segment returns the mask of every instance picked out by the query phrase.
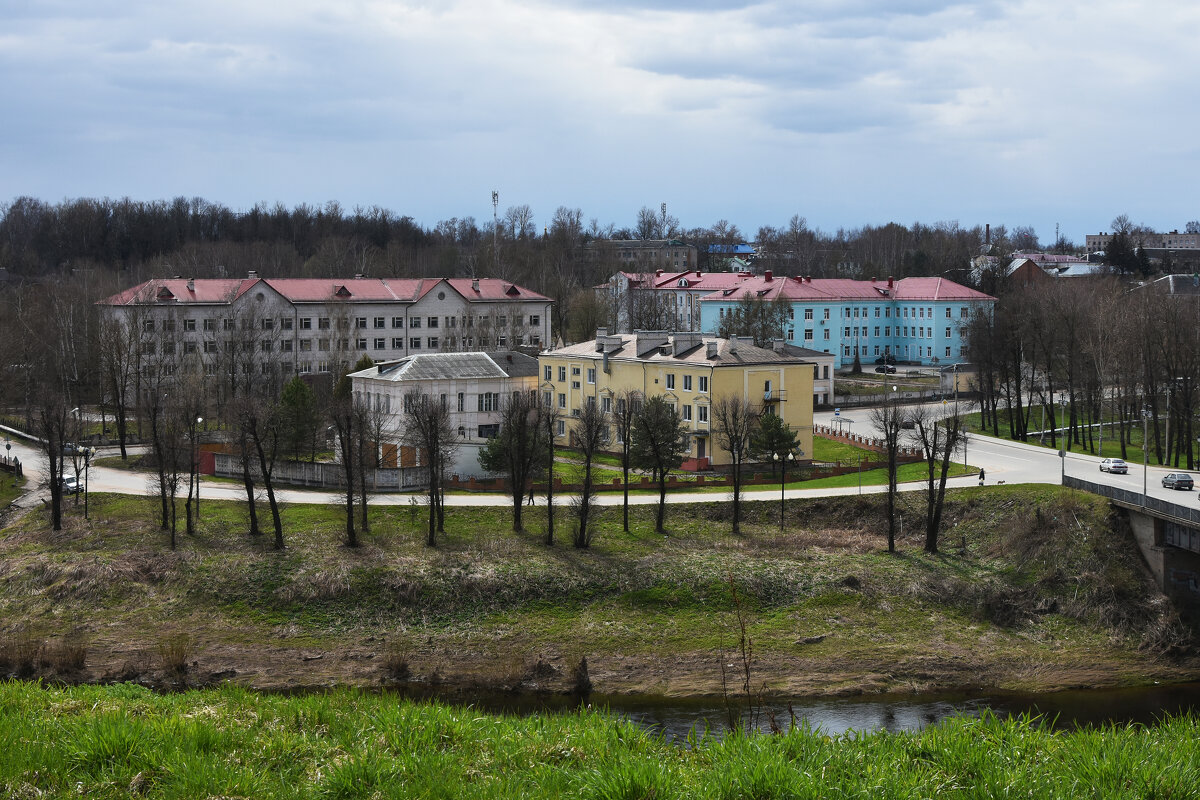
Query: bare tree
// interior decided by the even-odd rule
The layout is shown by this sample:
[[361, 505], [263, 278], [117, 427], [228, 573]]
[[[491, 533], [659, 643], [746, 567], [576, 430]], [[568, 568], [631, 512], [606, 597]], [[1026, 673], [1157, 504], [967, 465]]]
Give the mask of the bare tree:
[[749, 456], [751, 439], [755, 424], [756, 416], [750, 403], [741, 395], [726, 395], [714, 399], [711, 412], [716, 444], [729, 453], [732, 482], [733, 514], [732, 533], [736, 535], [740, 534], [740, 522], [742, 479], [742, 467]]
[[544, 439], [545, 432], [541, 423], [541, 408], [536, 392], [517, 392], [502, 402], [500, 430], [497, 436], [491, 438], [481, 450], [479, 458], [481, 467], [489, 472], [506, 475], [513, 503], [512, 526], [515, 532], [523, 531], [522, 510], [527, 487], [547, 454]]
[[546, 486], [547, 532], [545, 541], [547, 545], [554, 545], [554, 471], [556, 438], [560, 421], [560, 415], [552, 403], [548, 401], [543, 404], [540, 414], [539, 423], [543, 432], [546, 451], [545, 459], [546, 475]]
[[436, 547], [436, 534], [439, 529], [439, 507], [441, 503], [441, 483], [447, 465], [452, 459], [458, 447], [457, 435], [452, 425], [449, 409], [443, 401], [414, 389], [404, 394], [403, 425], [402, 442], [418, 451], [428, 471], [429, 479], [429, 511], [427, 546]]
[[915, 436], [922, 450], [926, 466], [926, 536], [924, 550], [928, 553], [938, 553], [938, 542], [947, 478], [954, 453], [963, 440], [963, 418], [956, 410], [939, 420], [934, 412], [925, 406], [911, 411], [911, 418], [915, 426]]
[[110, 319], [102, 320], [99, 331], [99, 344], [101, 387], [101, 397], [112, 410], [122, 460], [127, 459], [128, 418], [136, 402], [136, 375], [138, 368], [141, 322], [140, 315], [132, 311], [129, 320]]
[[623, 477], [623, 531], [629, 533], [629, 473], [632, 462], [631, 455], [631, 444], [634, 422], [641, 405], [641, 397], [639, 393], [628, 389], [621, 392], [615, 399], [613, 419], [620, 450], [619, 454]]
[[883, 405], [872, 410], [868, 416], [872, 425], [882, 432], [887, 461], [888, 486], [886, 505], [886, 511], [888, 519], [888, 553], [895, 553], [896, 517], [896, 503], [898, 488], [898, 462], [901, 434], [906, 418], [906, 414], [897, 401], [893, 398]]
[[355, 482], [355, 470], [357, 462], [355, 412], [350, 378], [344, 375], [337, 383], [330, 399], [329, 417], [335, 434], [335, 444], [339, 460], [342, 465], [346, 496], [345, 503], [346, 525], [346, 546], [355, 547], [359, 544], [354, 518]]
[[595, 533], [589, 526], [589, 517], [595, 493], [594, 479], [592, 473], [594, 458], [609, 437], [608, 416], [595, 401], [595, 397], [588, 397], [575, 422], [574, 429], [574, 443], [583, 457], [584, 473], [578, 502], [576, 507], [578, 526], [574, 534], [573, 543], [576, 548], [588, 548]]

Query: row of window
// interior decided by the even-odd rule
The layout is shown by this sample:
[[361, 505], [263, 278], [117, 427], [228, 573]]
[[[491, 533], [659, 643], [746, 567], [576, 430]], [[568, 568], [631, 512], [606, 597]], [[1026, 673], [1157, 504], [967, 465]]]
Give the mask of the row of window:
[[[297, 344], [291, 339], [277, 340], [262, 340], [257, 344], [260, 352], [292, 352], [295, 345], [300, 352], [309, 352], [316, 351], [327, 352], [334, 348], [340, 351], [354, 350], [389, 350], [389, 340], [385, 337], [377, 337], [370, 340], [363, 338], [354, 339], [351, 349], [351, 340], [346, 338], [338, 339], [321, 338], [315, 339], [300, 339]], [[219, 342], [212, 340], [182, 342], [179, 349], [173, 340], [165, 340], [160, 343], [149, 340], [142, 342], [141, 351], [143, 355], [152, 355], [159, 351], [164, 355], [173, 355], [178, 351], [187, 354], [195, 353], [202, 349], [205, 354], [217, 353], [222, 349], [229, 354], [238, 349], [244, 352], [255, 349], [255, 343], [248, 340]], [[442, 345], [438, 336], [408, 338], [408, 350], [430, 349], [435, 351]], [[519, 346], [540, 344], [540, 336], [521, 336], [515, 338], [514, 343]], [[390, 350], [404, 350], [406, 340], [402, 337], [390, 337]], [[475, 347], [475, 336], [461, 337], [460, 343], [463, 348], [470, 349]], [[497, 336], [496, 347], [503, 348], [508, 346], [508, 336]], [[491, 337], [479, 336], [479, 346], [484, 348], [491, 347]]]
[[[869, 346], [863, 345], [856, 347], [845, 345], [843, 351], [843, 357], [852, 357], [857, 349], [859, 355], [868, 355]], [[914, 356], [918, 358], [923, 357], [933, 358], [933, 347], [914, 346]], [[880, 346], [876, 345], [873, 349], [873, 355], [878, 355], [890, 353], [892, 348], [885, 346], [881, 354]], [[952, 356], [952, 347], [947, 345], [944, 349], [944, 357], [948, 358]], [[966, 347], [961, 345], [958, 349], [958, 357], [966, 357]], [[904, 345], [904, 356], [906, 357], [910, 354], [909, 346]], [[899, 347], [896, 352], [899, 354]]]
[[[693, 391], [693, 376], [698, 379], [698, 392], [707, 394], [709, 379], [707, 375], [695, 376], [686, 373], [682, 378], [682, 386], [684, 391]], [[573, 366], [570, 368], [572, 379], [570, 388], [577, 389], [581, 388], [580, 382], [577, 378], [581, 375], [581, 367]], [[547, 365], [543, 367], [543, 380], [548, 382], [554, 380], [554, 367]], [[665, 377], [667, 390], [672, 390], [676, 388], [676, 375], [668, 372]], [[567, 366], [557, 366], [557, 382], [567, 382]], [[586, 374], [587, 384], [592, 385], [596, 384], [596, 368], [588, 368]]]
[[[203, 331], [212, 332], [218, 330], [218, 321], [222, 330], [231, 331], [239, 327], [243, 330], [254, 329], [275, 330], [275, 318], [261, 318], [256, 325], [252, 319], [240, 319], [240, 325], [230, 318], [204, 318], [201, 322]], [[477, 317], [470, 315], [461, 317], [451, 316], [442, 317], [434, 316], [408, 318], [409, 329], [420, 329], [424, 321], [426, 327], [436, 329], [443, 325], [447, 328], [474, 328]], [[353, 328], [358, 329], [383, 329], [387, 327], [387, 317], [353, 317]], [[175, 332], [177, 320], [171, 317], [157, 322], [153, 319], [143, 320], [143, 331], [152, 332], [157, 328], [164, 332]], [[519, 328], [527, 323], [531, 327], [540, 327], [540, 315], [519, 315], [513, 315], [513, 324]], [[482, 315], [478, 318], [481, 328], [493, 321], [499, 327], [508, 326], [508, 314], [494, 317]], [[197, 331], [197, 319], [185, 318], [179, 321], [184, 332]], [[331, 329], [333, 323], [330, 317], [317, 317], [317, 329], [325, 330]], [[283, 317], [278, 320], [280, 330], [289, 331], [293, 329], [293, 317]], [[298, 318], [298, 327], [302, 330], [313, 330], [313, 317]], [[390, 328], [400, 329], [405, 327], [405, 317], [393, 315]], [[350, 329], [351, 318], [339, 318], [336, 325], [340, 329]]]
[[[934, 309], [930, 307], [911, 307], [906, 306], [896, 308], [896, 318], [934, 318]], [[843, 311], [843, 319], [860, 318], [866, 318], [870, 316], [868, 307], [845, 307]], [[875, 307], [874, 308], [874, 318], [891, 318], [891, 306]], [[735, 310], [731, 307], [719, 307], [718, 311], [720, 319], [733, 314]], [[814, 320], [814, 308], [803, 308], [803, 320], [810, 321]], [[964, 320], [968, 319], [970, 309], [966, 306], [961, 306], [959, 310], [960, 319]], [[826, 307], [821, 309], [823, 320], [831, 320], [831, 309]], [[795, 320], [795, 306], [790, 306], [788, 312], [789, 320]], [[952, 319], [953, 315], [951, 307], [945, 307], [945, 318]]]

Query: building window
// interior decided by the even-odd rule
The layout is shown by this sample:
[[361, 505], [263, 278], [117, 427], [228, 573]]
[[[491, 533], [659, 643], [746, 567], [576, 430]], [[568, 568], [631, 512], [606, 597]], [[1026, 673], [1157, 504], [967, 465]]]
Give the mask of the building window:
[[274, 326], [274, 320], [270, 318], [265, 318], [260, 321], [261, 329], [265, 331], [273, 330]]
[[565, 436], [565, 421], [559, 420], [557, 423], [557, 431], [556, 435], [559, 437]]
[[947, 319], [953, 318], [952, 317], [952, 312], [951, 308], [948, 307], [945, 309], [946, 313], [945, 315]]
[[318, 318], [318, 329], [325, 330], [330, 329], [330, 319], [327, 317]]
[[395, 329], [399, 329], [404, 327], [404, 322], [403, 317], [396, 316], [392, 318], [391, 327]]
[[260, 351], [264, 353], [269, 353], [273, 351], [273, 345], [272, 341], [268, 340], [262, 340], [260, 343]]
[[605, 396], [601, 398], [601, 409], [602, 413], [611, 413], [612, 409], [612, 404], [611, 397]]
[[804, 334], [804, 341], [809, 342], [813, 341], [814, 335], [813, 337], [814, 332], [813, 329], [805, 329]]
[[445, 326], [449, 328], [457, 328], [457, 318], [453, 316], [446, 316], [445, 319]]
[[301, 352], [308, 352], [312, 350], [312, 339], [302, 339], [299, 343]]
[[292, 352], [293, 348], [293, 342], [289, 339], [285, 339], [280, 342], [280, 348], [281, 352]]
[[544, 381], [552, 381], [552, 376], [553, 368], [548, 365], [544, 367]]
[[386, 318], [384, 317], [373, 317], [373, 327], [376, 329], [380, 329], [385, 328]]
[[804, 320], [809, 320], [809, 321], [813, 320], [813, 309], [807, 307], [804, 311]]
[[673, 390], [675, 387], [675, 375], [672, 373], [666, 373], [666, 388], [669, 390]]
[[439, 318], [435, 316], [430, 316], [427, 320], [427, 324], [430, 329], [438, 328], [439, 324]]
[[543, 401], [543, 405], [548, 408], [552, 405], [552, 393], [548, 391], [544, 391], [542, 397]]
[[697, 405], [697, 421], [701, 423], [709, 423], [709, 407], [705, 405]]
[[398, 350], [403, 349], [403, 337], [392, 337], [391, 342], [393, 350]]
[[195, 353], [197, 347], [196, 342], [192, 341], [184, 342], [183, 349], [184, 354]]
[[311, 362], [300, 362], [298, 365], [298, 372], [302, 374], [306, 374], [311, 373]]
[[421, 320], [419, 317], [415, 317], [409, 320], [409, 325], [410, 329], [417, 329], [421, 328]]
[[354, 325], [355, 329], [363, 329], [367, 328], [367, 318], [362, 317], [360, 318], [355, 318]]
[[698, 391], [702, 393], [708, 393], [708, 376], [699, 376], [698, 381]]
[[319, 338], [317, 341], [317, 347], [318, 351], [327, 352], [330, 350], [330, 338]]
[[576, 376], [580, 375], [581, 369], [577, 366], [573, 366], [571, 369], [571, 375]]
[[465, 411], [465, 393], [461, 392], [457, 392], [457, 410], [461, 412]]
[[155, 328], [155, 321], [152, 319], [148, 319], [143, 321], [143, 331], [149, 332], [153, 332]]
[[421, 339], [418, 337], [410, 337], [409, 344], [409, 348], [414, 350], [421, 349]]
[[689, 404], [685, 404], [681, 406], [682, 414], [682, 420], [686, 422], [692, 421], [692, 406]]
[[827, 341], [830, 340], [830, 330], [826, 328], [826, 329], [823, 330], [823, 339]]
[[194, 319], [183, 319], [183, 330], [186, 332], [192, 332], [196, 330], [196, 325]]
[[439, 346], [439, 338], [435, 336], [436, 337], [428, 337], [428, 345], [429, 349], [437, 349]]
[[540, 326], [540, 315], [530, 315], [529, 320], [529, 326]]
[[356, 349], [361, 351], [367, 349], [367, 338], [358, 338], [355, 345]]
[[567, 380], [566, 367], [564, 366], [558, 366], [558, 381], [562, 382]]
[[950, 358], [951, 354], [951, 347], [946, 345], [945, 350], [945, 356]]
[[499, 335], [497, 338], [497, 347], [503, 348], [507, 346], [507, 337], [504, 335]]
[[683, 390], [687, 391], [691, 391], [693, 387], [693, 377], [690, 375], [683, 375]]
[[377, 350], [381, 350], [385, 349], [386, 345], [386, 339], [382, 337], [377, 337], [379, 338], [374, 338], [373, 345], [373, 349]]
[[960, 319], [967, 319], [968, 315], [968, 311], [967, 307], [962, 307], [960, 310]]
[[596, 372], [595, 368], [589, 368], [587, 371], [587, 382], [590, 384], [596, 384]]
[[288, 317], [281, 317], [280, 322], [280, 328], [283, 330], [293, 330], [293, 322], [292, 318]]
[[945, 331], [945, 338], [950, 338], [952, 334], [951, 333], [951, 328], [946, 326]]
[[566, 409], [566, 393], [558, 393], [558, 409]]
[[498, 411], [500, 406], [499, 393], [493, 393], [486, 392], [478, 394], [478, 412], [485, 412]]
[[574, 379], [571, 383], [571, 388], [577, 390], [581, 388], [581, 386], [580, 381]]
[[[214, 341], [204, 341], [204, 353], [209, 354], [216, 353], [218, 350], [217, 343]], [[290, 344], [290, 341], [287, 343]]]

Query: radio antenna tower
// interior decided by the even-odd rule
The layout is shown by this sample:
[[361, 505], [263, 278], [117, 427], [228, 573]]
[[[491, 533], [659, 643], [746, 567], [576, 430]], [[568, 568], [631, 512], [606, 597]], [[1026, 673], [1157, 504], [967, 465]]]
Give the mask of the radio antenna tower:
[[498, 263], [498, 218], [497, 214], [499, 195], [497, 190], [492, 190], [491, 196], [493, 207], [493, 245], [494, 265], [493, 276], [499, 276]]

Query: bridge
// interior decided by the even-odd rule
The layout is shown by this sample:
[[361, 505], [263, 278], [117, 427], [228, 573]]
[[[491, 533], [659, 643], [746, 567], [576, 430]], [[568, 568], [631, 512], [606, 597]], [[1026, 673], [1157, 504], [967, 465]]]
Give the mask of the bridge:
[[[1135, 540], [1160, 589], [1166, 594], [1191, 602], [1200, 603], [1200, 505], [1181, 505], [1117, 487], [1065, 476], [1064, 486], [1108, 497], [1115, 506], [1126, 510]], [[1185, 493], [1188, 500], [1196, 495]]]

